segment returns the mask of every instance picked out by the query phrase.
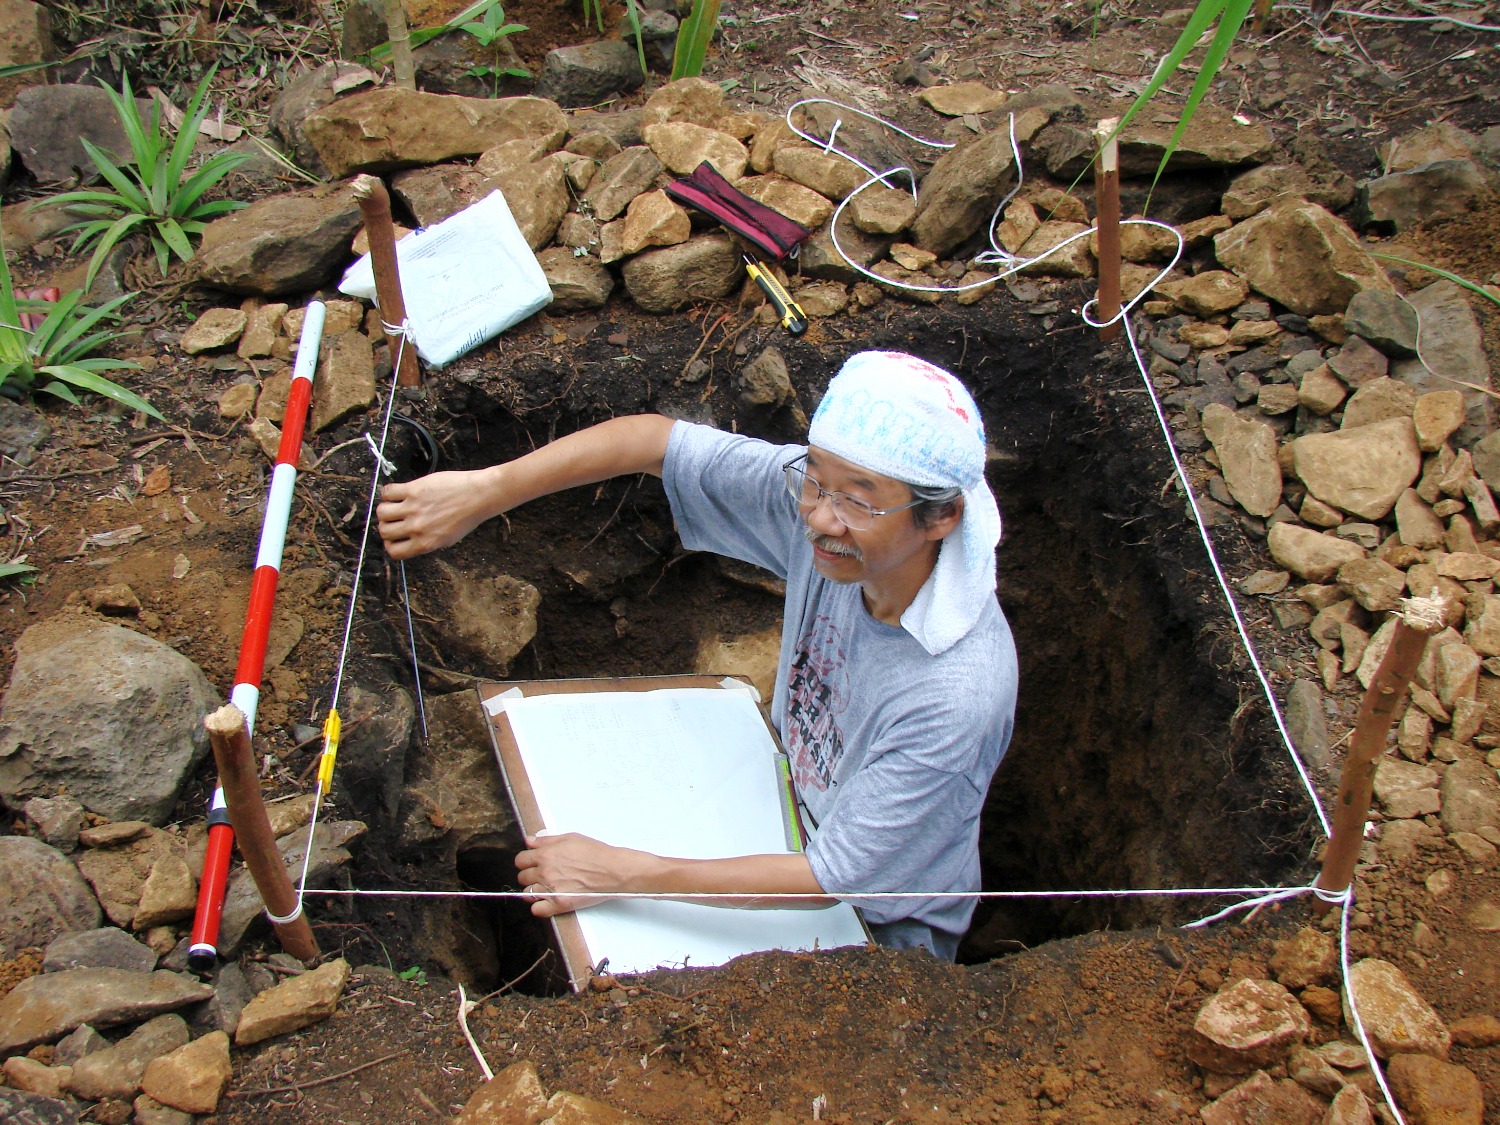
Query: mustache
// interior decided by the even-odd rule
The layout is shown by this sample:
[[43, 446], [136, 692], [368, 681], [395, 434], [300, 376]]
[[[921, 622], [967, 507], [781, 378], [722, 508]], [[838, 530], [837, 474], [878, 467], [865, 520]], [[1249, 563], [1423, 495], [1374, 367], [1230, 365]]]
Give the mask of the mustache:
[[818, 533], [809, 525], [804, 523], [803, 532], [805, 537], [811, 544], [820, 549], [833, 554], [858, 559], [862, 556], [857, 547], [848, 541], [831, 537]]

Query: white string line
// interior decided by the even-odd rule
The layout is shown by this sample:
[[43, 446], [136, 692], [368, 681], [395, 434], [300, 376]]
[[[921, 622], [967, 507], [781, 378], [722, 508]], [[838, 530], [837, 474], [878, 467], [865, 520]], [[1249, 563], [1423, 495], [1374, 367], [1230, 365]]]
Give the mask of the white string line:
[[[381, 470], [391, 464], [384, 456], [404, 350], [412, 330], [409, 318], [396, 327], [382, 322], [386, 332], [398, 340], [378, 446], [366, 433], [365, 440], [369, 443], [376, 462], [371, 474], [371, 483], [364, 526], [351, 587], [343, 637], [329, 709], [329, 713], [336, 712], [351, 638], [363, 570], [381, 477]], [[314, 838], [325, 793], [322, 780], [319, 776], [315, 781], [314, 802], [309, 822], [303, 860], [296, 891], [296, 909], [284, 919], [265, 912], [273, 923], [282, 924], [294, 920], [302, 913], [311, 858], [314, 850]]]
[[775, 893], [719, 892], [619, 892], [534, 890], [504, 891], [327, 888], [306, 888], [304, 893], [328, 896], [357, 897], [516, 899], [534, 900], [542, 898], [605, 900], [733, 900], [741, 903], [768, 900], [792, 900], [823, 901], [833, 897], [839, 900], [956, 900], [1125, 897], [1250, 895], [1268, 899], [1308, 894], [1323, 896], [1329, 893], [1312, 886], [1275, 888], [1255, 887], [1094, 890], [970, 891], [909, 891], [829, 893], [797, 892]]
[[1340, 959], [1344, 985], [1344, 995], [1349, 1007], [1349, 1012], [1354, 1029], [1366, 1054], [1366, 1058], [1387, 1105], [1394, 1115], [1398, 1125], [1406, 1125], [1368, 1037], [1360, 1012], [1354, 989], [1351, 983], [1351, 969], [1349, 951], [1349, 939], [1350, 917], [1353, 911], [1353, 893], [1352, 884], [1346, 893], [1348, 897], [1341, 912], [1340, 925]]

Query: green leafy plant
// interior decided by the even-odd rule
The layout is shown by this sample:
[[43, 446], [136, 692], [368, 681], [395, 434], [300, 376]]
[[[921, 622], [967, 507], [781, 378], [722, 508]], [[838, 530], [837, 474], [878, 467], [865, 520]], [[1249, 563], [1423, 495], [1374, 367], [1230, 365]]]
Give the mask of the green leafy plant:
[[500, 45], [507, 36], [529, 30], [526, 25], [505, 22], [506, 17], [502, 6], [496, 1], [485, 9], [480, 19], [463, 23], [458, 26], [477, 40], [483, 48], [494, 50], [495, 62], [487, 66], [474, 66], [468, 73], [481, 78], [488, 77], [492, 79], [494, 92], [498, 96], [499, 79], [505, 76], [530, 77], [530, 71], [518, 65], [502, 65]]
[[427, 981], [425, 974], [425, 970], [419, 966], [414, 965], [398, 973], [400, 979], [420, 985], [425, 985]]
[[[136, 294], [128, 294], [96, 307], [81, 304], [82, 292], [75, 290], [63, 295], [56, 303], [17, 298], [8, 266], [0, 254], [0, 392], [14, 398], [31, 392], [44, 392], [78, 405], [75, 388], [95, 393], [161, 420], [163, 416], [141, 397], [100, 374], [104, 371], [138, 369], [138, 365], [129, 361], [93, 356], [93, 352], [114, 334], [101, 324], [118, 319], [118, 309]], [[35, 326], [27, 327], [22, 313], [43, 317]]]
[[4, 579], [36, 572], [39, 568], [30, 564], [22, 562], [0, 563], [0, 579]]
[[119, 93], [105, 85], [131, 148], [131, 157], [121, 165], [85, 138], [82, 143], [108, 187], [67, 192], [36, 206], [64, 206], [85, 219], [64, 230], [78, 232], [72, 250], [96, 243], [88, 269], [85, 287], [91, 287], [104, 261], [120, 241], [138, 230], [149, 237], [164, 277], [172, 254], [185, 261], [193, 257], [192, 236], [203, 233], [208, 219], [245, 206], [241, 201], [203, 199], [208, 190], [251, 157], [249, 153], [216, 153], [190, 174], [188, 168], [196, 146], [200, 126], [208, 114], [206, 98], [212, 71], [196, 88], [174, 141], [164, 131], [160, 105], [153, 105], [149, 126], [142, 118], [127, 76]]
[[679, 26], [674, 55], [673, 69], [671, 75], [671, 80], [701, 75], [708, 48], [712, 40], [719, 18], [720, 0], [694, 0], [691, 11]]

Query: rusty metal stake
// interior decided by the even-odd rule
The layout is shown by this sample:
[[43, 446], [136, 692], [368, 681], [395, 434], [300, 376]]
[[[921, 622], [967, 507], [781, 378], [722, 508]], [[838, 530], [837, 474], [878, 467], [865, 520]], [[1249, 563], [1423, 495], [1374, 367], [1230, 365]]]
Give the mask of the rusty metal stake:
[[[1436, 599], [1414, 598], [1405, 602], [1388, 647], [1363, 698], [1341, 775], [1331, 837], [1325, 850], [1322, 868], [1315, 886], [1334, 893], [1343, 893], [1352, 884], [1371, 802], [1374, 774], [1397, 710], [1423, 654], [1429, 636], [1442, 628], [1442, 603]], [[1315, 913], [1326, 916], [1332, 904], [1319, 902]]]
[[[360, 175], [353, 182], [352, 191], [364, 219], [376, 288], [377, 302], [382, 320], [387, 325], [402, 325], [407, 319], [400, 278], [388, 193], [381, 179], [370, 175]], [[397, 380], [400, 386], [421, 386], [422, 378], [413, 341], [408, 337], [403, 348], [399, 336], [393, 336], [387, 329], [386, 338], [391, 357], [401, 356]]]
[[292, 920], [272, 923], [284, 951], [304, 962], [315, 961], [321, 954], [305, 915], [300, 912], [297, 896], [278, 851], [264, 804], [244, 712], [230, 702], [205, 718], [225, 800], [241, 854], [270, 915]]
[[[1110, 321], [1120, 313], [1122, 294], [1121, 275], [1120, 208], [1118, 157], [1118, 138], [1114, 134], [1120, 119], [1110, 118], [1099, 122], [1095, 134], [1100, 147], [1095, 161], [1096, 219], [1098, 242], [1098, 289], [1096, 305], [1097, 318], [1101, 321]], [[1117, 321], [1100, 328], [1101, 342], [1111, 342], [1120, 335], [1121, 324]]]

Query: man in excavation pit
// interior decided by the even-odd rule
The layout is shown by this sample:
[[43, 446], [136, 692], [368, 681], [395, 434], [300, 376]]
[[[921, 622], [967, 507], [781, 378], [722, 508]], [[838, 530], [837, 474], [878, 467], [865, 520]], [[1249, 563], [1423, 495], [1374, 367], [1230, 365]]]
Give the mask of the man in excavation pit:
[[[776, 900], [777, 894], [829, 895], [880, 892], [974, 892], [981, 887], [977, 843], [983, 797], [1011, 736], [1018, 675], [1012, 635], [995, 598], [995, 548], [1002, 530], [996, 503], [983, 477], [987, 449], [977, 408], [964, 387], [946, 371], [904, 353], [864, 352], [847, 360], [814, 413], [807, 447], [783, 447], [656, 415], [621, 417], [565, 437], [513, 461], [471, 472], [447, 472], [384, 488], [376, 516], [389, 555], [402, 560], [450, 545], [484, 521], [536, 497], [615, 476], [648, 472], [661, 477], [685, 548], [714, 551], [756, 564], [786, 578], [787, 593], [772, 715], [788, 755], [811, 839], [805, 852], [700, 860], [662, 857], [571, 834], [530, 838], [516, 860], [521, 884], [537, 894], [531, 912], [545, 918], [587, 905], [588, 899], [548, 897], [553, 892], [743, 893], [735, 905], [820, 905], [819, 899]], [[899, 948], [923, 948], [952, 961], [976, 900], [953, 898], [856, 899], [877, 942]]]

